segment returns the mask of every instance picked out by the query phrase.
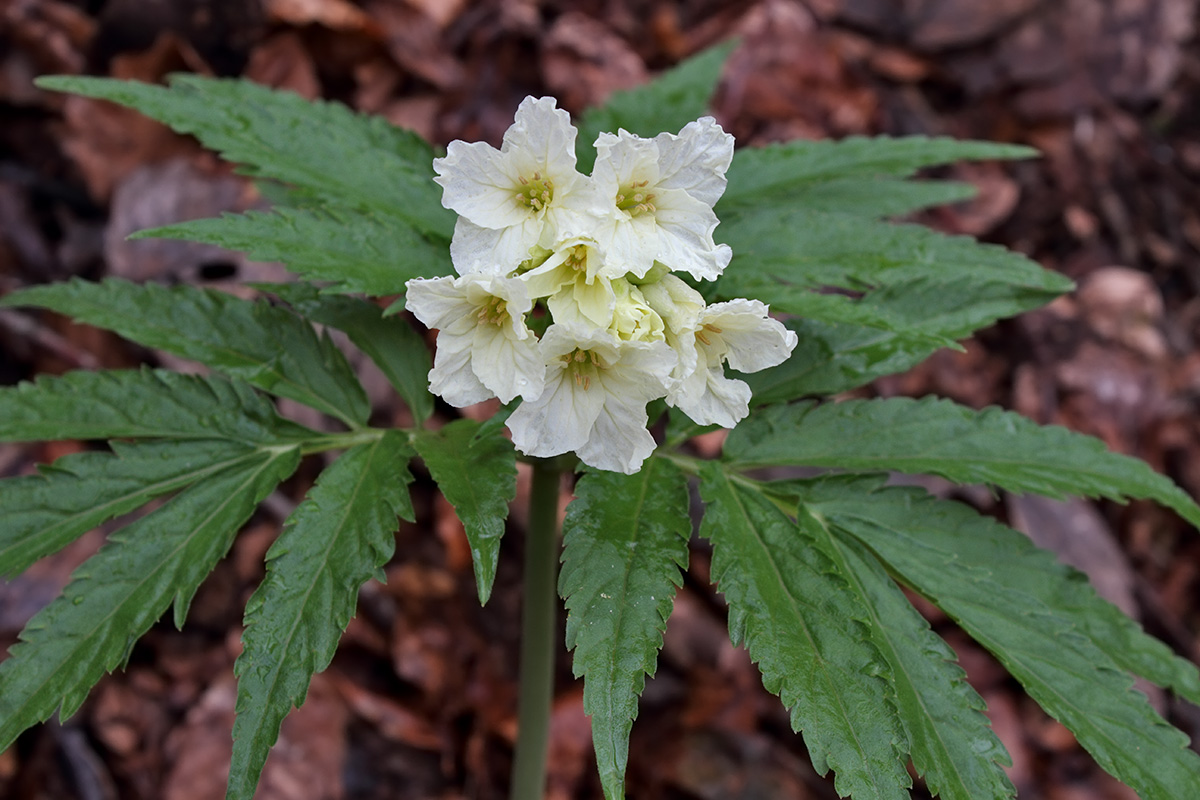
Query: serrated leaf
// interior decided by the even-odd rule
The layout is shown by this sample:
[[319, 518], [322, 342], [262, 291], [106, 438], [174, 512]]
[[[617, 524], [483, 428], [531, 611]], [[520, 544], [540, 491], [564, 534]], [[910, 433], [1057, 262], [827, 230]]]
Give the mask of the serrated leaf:
[[862, 471], [892, 470], [911, 474], [930, 473], [957, 483], [991, 484], [1011, 491], [1033, 493], [1056, 498], [1077, 494], [1123, 501], [1128, 498], [1153, 499], [1171, 508], [1195, 525], [1200, 525], [1200, 507], [1170, 480], [1139, 460], [1109, 451], [1100, 440], [1056, 426], [1041, 426], [1018, 414], [993, 407], [979, 412], [943, 399], [890, 398], [815, 405], [809, 402], [767, 408], [743, 421], [727, 438], [724, 458], [740, 468], [768, 465], [800, 465]]
[[813, 516], [818, 524], [799, 530], [813, 536], [812, 543], [833, 559], [869, 614], [872, 639], [889, 664], [900, 718], [909, 739], [913, 763], [932, 794], [947, 800], [1001, 799], [1015, 796], [1015, 789], [1000, 766], [1012, 766], [1010, 757], [982, 712], [985, 703], [966, 681], [952, 649], [931, 628], [885, 572], [880, 562], [855, 539], [839, 537], [819, 514]]
[[214, 79], [176, 73], [170, 77], [170, 87], [92, 77], [58, 76], [38, 78], [38, 87], [103, 99], [128, 106], [166, 124], [181, 133], [189, 133], [231, 162], [244, 165], [246, 174], [281, 181], [320, 198], [348, 206], [378, 209], [407, 220], [423, 231], [450, 240], [455, 216], [441, 206], [441, 188], [433, 183], [432, 150], [417, 134], [393, 126], [382, 118], [358, 114], [338, 103], [306, 100], [289, 91], [273, 90], [244, 80]]
[[0, 441], [127, 438], [228, 439], [240, 442], [267, 444], [308, 439], [318, 434], [278, 416], [272, 404], [243, 381], [187, 375], [164, 370], [138, 370], [74, 371], [58, 377], [41, 375], [34, 381], [0, 389]]
[[785, 321], [785, 326], [798, 334], [798, 343], [788, 360], [778, 366], [747, 375], [730, 373], [750, 386], [755, 405], [784, 402], [803, 397], [833, 394], [861, 386], [880, 376], [905, 371], [926, 358], [932, 351], [928, 337], [859, 326], [799, 319]]
[[646, 675], [653, 675], [667, 620], [688, 559], [687, 542], [691, 532], [687, 480], [678, 468], [664, 459], [652, 458], [634, 475], [597, 471], [587, 472], [579, 479], [563, 524], [564, 546], [558, 591], [567, 603], [566, 644], [573, 653], [574, 676], [584, 678], [584, 710], [592, 717], [592, 738], [606, 800], [623, 800], [629, 738]]
[[1124, 669], [1200, 704], [1200, 669], [1191, 662], [1174, 654], [1166, 645], [1145, 633], [1141, 626], [1096, 593], [1084, 575], [1057, 560], [1054, 554], [1036, 547], [1028, 537], [956, 503], [934, 501], [917, 490], [871, 487], [856, 489], [841, 485], [839, 481], [824, 481], [791, 487], [795, 496], [837, 519], [886, 517], [891, 524], [922, 538], [924, 553], [945, 563], [990, 572], [990, 580], [1030, 595], [1072, 624]]
[[176, 625], [181, 624], [196, 588], [230, 547], [237, 531], [264, 497], [294, 470], [299, 461], [299, 447], [262, 448], [256, 457], [193, 485], [155, 511], [114, 534], [100, 551], [78, 568], [61, 596], [32, 618], [0, 668], [0, 749], [7, 748], [22, 730], [48, 718], [58, 706], [63, 719], [75, 712], [97, 680], [123, 662], [135, 642], [174, 601]]
[[[749, 204], [751, 208], [759, 202], [785, 204], [790, 208], [824, 212], [831, 212], [869, 218], [897, 217], [927, 208], [967, 200], [976, 196], [977, 190], [970, 184], [952, 181], [908, 180], [862, 177], [826, 179], [798, 184], [788, 190], [763, 194], [763, 199]], [[732, 214], [745, 207], [735, 200], [718, 206], [717, 215]], [[745, 201], [756, 196], [752, 194], [739, 200]], [[752, 152], [757, 148], [747, 148], [744, 152]]]
[[148, 501], [239, 465], [259, 452], [253, 447], [235, 442], [216, 440], [212, 441], [123, 443], [113, 441], [111, 453], [89, 452], [64, 456], [52, 464], [40, 467], [39, 474], [0, 481], [0, 520], [0, 575], [14, 576], [38, 559], [57, 551], [103, 522], [139, 508]]
[[[808, 319], [790, 319], [784, 324], [798, 335], [798, 346], [782, 365], [748, 375], [736, 375], [750, 385], [757, 405], [839, 393], [861, 386], [880, 376], [905, 371], [929, 356], [942, 340], [958, 340], [998, 320], [1046, 304], [1056, 293], [964, 279], [942, 283], [930, 281], [909, 281], [871, 291], [855, 302], [867, 309], [856, 324]], [[880, 314], [892, 328], [867, 326], [870, 313]], [[747, 295], [770, 302], [753, 288]]]
[[947, 236], [918, 225], [901, 225], [850, 215], [764, 204], [726, 215], [716, 231], [717, 238], [732, 246], [733, 259], [718, 283], [718, 291], [724, 296], [744, 296], [738, 284], [743, 280], [761, 282], [767, 279], [788, 286], [815, 289], [828, 286], [859, 290], [915, 280], [927, 280], [941, 283], [965, 280], [1003, 284], [1058, 294], [1074, 288], [1072, 282], [1060, 274], [1044, 269], [1024, 256], [996, 245], [983, 245], [966, 236]]
[[402, 220], [383, 212], [354, 210], [343, 206], [327, 205], [317, 208], [276, 208], [270, 212], [253, 211], [174, 224], [138, 232], [130, 238], [167, 238], [202, 242], [242, 252], [254, 260], [283, 262], [291, 271], [308, 280], [333, 282], [327, 291], [364, 293], [375, 297], [404, 293], [406, 280], [418, 277], [434, 277], [452, 274], [447, 241], [425, 237]]
[[309, 283], [258, 285], [263, 289], [273, 292], [310, 320], [344, 331], [353, 343], [377, 365], [408, 406], [418, 425], [430, 417], [433, 410], [433, 397], [428, 388], [428, 374], [432, 366], [429, 351], [424, 341], [406, 321], [395, 316], [385, 317], [382, 310], [373, 303], [345, 296], [321, 294]]
[[709, 102], [717, 84], [724, 63], [735, 43], [724, 43], [710, 48], [683, 61], [647, 84], [633, 89], [615, 92], [603, 106], [586, 110], [578, 124], [579, 132], [577, 140], [578, 168], [582, 173], [590, 173], [596, 155], [594, 143], [600, 132], [616, 132], [621, 129], [643, 137], [651, 138], [663, 132], [676, 133], [687, 124], [707, 114]]
[[838, 141], [795, 141], [762, 147], [746, 148], [737, 152], [727, 174], [728, 186], [718, 209], [725, 209], [740, 205], [770, 205], [770, 201], [811, 191], [813, 186], [858, 178], [907, 178], [921, 168], [967, 160], [1030, 158], [1039, 154], [1031, 148], [997, 143], [913, 136], [900, 138], [882, 137], [852, 137]]
[[450, 423], [437, 432], [423, 433], [414, 440], [414, 445], [445, 498], [453, 505], [464, 528], [470, 546], [480, 603], [487, 604], [495, 577], [501, 541], [510, 505], [516, 494], [516, 453], [511, 443], [495, 425], [484, 432], [480, 423], [465, 419]]
[[1158, 717], [1143, 695], [1132, 690], [1133, 678], [1071, 623], [1069, 611], [1045, 605], [1038, 597], [1004, 583], [1005, 566], [992, 561], [980, 566], [961, 556], [972, 549], [972, 537], [956, 529], [941, 535], [953, 535], [958, 543], [950, 554], [929, 540], [929, 532], [961, 519], [961, 513], [952, 514], [951, 520], [939, 518], [942, 501], [931, 500], [918, 491], [894, 488], [880, 490], [865, 499], [860, 493], [831, 505], [818, 501], [813, 508], [870, 548], [909, 585], [950, 615], [964, 630], [994, 654], [1048, 713], [1065, 724], [1104, 769], [1132, 787], [1146, 800], [1171, 800], [1192, 795], [1200, 784], [1200, 756], [1187, 748], [1187, 737]]
[[794, 523], [758, 490], [733, 480], [717, 463], [701, 467], [701, 494], [707, 504], [701, 534], [713, 542], [712, 575], [730, 606], [730, 633], [735, 644], [744, 641], [763, 675], [764, 685], [790, 709], [794, 729], [802, 731], [815, 768], [821, 775], [834, 768], [838, 794], [861, 800], [872, 798], [905, 798], [911, 782], [902, 761], [908, 747], [886, 676], [889, 668], [870, 640], [866, 609], [861, 608], [834, 564], [796, 533], [820, 523], [803, 509]]
[[99, 284], [80, 280], [37, 286], [13, 292], [0, 300], [0, 306], [33, 306], [53, 310], [82, 322], [114, 331], [127, 339], [198, 361], [275, 394], [288, 397], [340, 419], [352, 427], [365, 423], [371, 411], [367, 396], [341, 351], [326, 337], [318, 336], [309, 323], [287, 310], [262, 302], [250, 302], [222, 292], [183, 285], [167, 287], [152, 283], [140, 284], [110, 278]]
[[414, 516], [407, 488], [412, 479], [406, 465], [412, 454], [401, 431], [390, 431], [377, 440], [351, 448], [323, 472], [309, 494], [288, 519], [284, 530], [267, 553], [268, 573], [246, 605], [243, 651], [234, 666], [238, 681], [237, 716], [233, 731], [234, 743], [227, 798], [250, 800], [286, 713], [304, 702], [312, 675], [328, 667], [340, 637], [354, 613], [360, 587], [392, 557], [398, 516], [413, 521]]

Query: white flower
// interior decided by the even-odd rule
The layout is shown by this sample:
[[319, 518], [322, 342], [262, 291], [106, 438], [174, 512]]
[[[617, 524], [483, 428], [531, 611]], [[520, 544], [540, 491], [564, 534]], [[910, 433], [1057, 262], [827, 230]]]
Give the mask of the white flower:
[[497, 275], [470, 274], [456, 278], [414, 279], [407, 283], [406, 308], [428, 327], [439, 330], [434, 366], [429, 375], [430, 389], [456, 407], [467, 406], [496, 396], [505, 404], [519, 395], [526, 400], [538, 397], [543, 391], [545, 371], [535, 336], [525, 325], [524, 316], [532, 307], [532, 302], [522, 281]]
[[674, 345], [679, 355], [679, 365], [673, 377], [678, 381], [667, 394], [667, 402], [685, 412], [693, 421], [703, 425], [715, 424], [730, 428], [749, 413], [750, 388], [742, 381], [725, 377], [723, 363], [743, 373], [755, 372], [781, 363], [788, 358], [798, 341], [796, 334], [768, 316], [768, 306], [757, 300], [738, 299], [708, 306], [697, 315], [693, 330], [681, 332]]
[[433, 160], [437, 183], [444, 187], [443, 205], [459, 214], [451, 246], [452, 261], [460, 274], [482, 271], [505, 274], [530, 257], [532, 247], [549, 247], [585, 226], [588, 213], [600, 213], [591, 181], [576, 171], [575, 142], [577, 132], [565, 111], [557, 109], [554, 98], [527, 98], [519, 105], [513, 125], [506, 131], [500, 151], [483, 142], [451, 141], [446, 157]]
[[612, 288], [609, 271], [604, 269], [602, 256], [592, 241], [580, 237], [569, 240], [538, 266], [519, 275], [533, 298], [550, 297], [547, 304], [556, 322], [571, 322], [606, 329], [611, 324], [616, 297]]
[[596, 142], [598, 157], [592, 174], [597, 193], [610, 204], [604, 226], [595, 234], [609, 259], [623, 271], [642, 277], [657, 260], [676, 270], [685, 270], [698, 279], [716, 279], [732, 258], [729, 246], [715, 244], [712, 233], [719, 222], [712, 208], [725, 189], [725, 173], [732, 160], [733, 140], [710, 116], [684, 126], [679, 135], [665, 133], [648, 140], [622, 130], [616, 135], [602, 132]]
[[646, 403], [665, 394], [665, 382], [675, 362], [671, 349], [663, 342], [622, 341], [607, 332], [558, 323], [548, 328], [540, 344], [546, 367], [545, 390], [536, 400], [523, 402], [507, 420], [516, 447], [527, 455], [546, 457], [575, 451], [583, 462], [601, 469], [633, 474], [653, 451], [656, 443], [647, 429]]

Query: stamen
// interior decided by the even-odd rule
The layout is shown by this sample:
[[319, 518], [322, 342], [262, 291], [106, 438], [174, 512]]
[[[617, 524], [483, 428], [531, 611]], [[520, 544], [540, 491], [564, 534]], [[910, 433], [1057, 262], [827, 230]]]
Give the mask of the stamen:
[[707, 330], [718, 334], [723, 333], [723, 329], [720, 328], [710, 323], [705, 323], [703, 327]]
[[528, 185], [529, 181], [524, 177], [523, 176], [519, 176], [519, 180], [522, 185]]
[[[586, 392], [590, 387], [590, 376], [583, 376], [583, 388]], [[576, 377], [579, 378], [578, 374]]]
[[712, 342], [704, 335], [703, 331], [697, 331], [695, 335], [696, 339], [700, 340], [704, 345], [711, 346]]

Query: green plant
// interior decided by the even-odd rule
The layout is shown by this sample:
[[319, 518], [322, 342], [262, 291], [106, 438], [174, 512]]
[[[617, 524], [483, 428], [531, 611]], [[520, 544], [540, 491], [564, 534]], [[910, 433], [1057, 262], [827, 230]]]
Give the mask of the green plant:
[[[44, 307], [210, 366], [208, 378], [155, 370], [75, 372], [0, 390], [0, 440], [110, 439], [109, 448], [64, 457], [36, 475], [0, 481], [0, 571], [11, 576], [100, 523], [165, 497], [164, 504], [114, 534], [57, 599], [32, 620], [0, 669], [0, 747], [35, 722], [76, 711], [94, 683], [125, 660], [134, 641], [171, 606], [180, 625], [194, 593], [258, 503], [309, 454], [341, 451], [295, 511], [267, 556], [267, 575], [246, 608], [229, 798], [250, 798], [283, 716], [304, 699], [311, 675], [328, 665], [362, 586], [391, 558], [398, 516], [411, 520], [409, 461], [418, 457], [465, 524], [481, 602], [488, 601], [520, 457], [535, 464], [527, 571], [521, 726], [512, 797], [540, 793], [550, 675], [559, 478], [576, 451], [585, 463], [564, 523], [558, 590], [569, 609], [566, 638], [584, 689], [605, 796], [623, 798], [628, 739], [646, 674], [652, 674], [692, 536], [687, 482], [696, 478], [706, 507], [699, 535], [713, 542], [713, 576], [729, 605], [731, 638], [745, 644], [805, 740], [818, 771], [835, 770], [837, 791], [858, 798], [904, 798], [910, 761], [935, 795], [964, 800], [1011, 797], [1004, 753], [951, 651], [900, 592], [905, 586], [938, 606], [1001, 661], [1047, 712], [1067, 725], [1104, 768], [1148, 798], [1187, 798], [1200, 787], [1200, 759], [1132, 686], [1134, 674], [1200, 703], [1200, 672], [1099, 597], [1081, 577], [1007, 527], [917, 489], [887, 485], [886, 472], [921, 473], [1018, 492], [1157, 500], [1200, 525], [1200, 507], [1166, 478], [1089, 438], [996, 409], [976, 411], [939, 399], [820, 400], [906, 368], [996, 320], [1042, 305], [1072, 285], [1011, 251], [883, 219], [968, 196], [968, 186], [911, 179], [919, 168], [962, 159], [1027, 158], [1028, 148], [923, 138], [797, 142], [723, 156], [724, 135], [702, 116], [726, 51], [716, 49], [583, 116], [576, 154], [591, 198], [557, 218], [543, 209], [570, 194], [561, 178], [476, 145], [453, 145], [434, 183], [434, 151], [415, 135], [348, 110], [239, 82], [175, 75], [169, 88], [88, 78], [45, 78], [40, 86], [121, 102], [189, 133], [277, 190], [273, 210], [190, 222], [138, 234], [210, 242], [288, 264], [300, 282], [259, 287], [270, 298], [250, 301], [199, 288], [76, 282], [18, 290], [0, 305]], [[314, 324], [340, 330], [384, 371], [416, 421], [407, 430], [371, 427], [369, 401], [342, 353]], [[515, 244], [503, 236], [527, 223], [480, 218], [456, 180], [482, 164], [523, 181], [508, 188], [538, 227]], [[434, 430], [428, 380], [455, 405], [497, 395], [510, 404], [489, 422], [458, 420]], [[319, 433], [280, 416], [269, 396], [287, 397], [335, 418], [345, 430]], [[588, 214], [602, 200], [681, 246], [602, 228], [612, 219]], [[718, 461], [697, 458], [687, 441], [714, 423], [736, 424]], [[542, 392], [603, 399], [561, 431], [547, 433], [566, 413]], [[436, 366], [400, 307], [441, 328]], [[762, 479], [759, 467], [822, 467], [815, 479]], [[681, 151], [700, 177], [658, 181]], [[665, 414], [665, 434], [651, 442], [645, 423]], [[545, 100], [521, 112], [562, 120]], [[514, 369], [474, 368], [499, 352]], [[359, 297], [401, 294], [387, 310]], [[619, 194], [614, 201], [598, 189], [604, 169]], [[674, 234], [664, 207], [688, 216]], [[731, 379], [723, 362], [758, 371]], [[527, 368], [540, 351], [548, 371]], [[781, 326], [756, 303], [788, 317]]]

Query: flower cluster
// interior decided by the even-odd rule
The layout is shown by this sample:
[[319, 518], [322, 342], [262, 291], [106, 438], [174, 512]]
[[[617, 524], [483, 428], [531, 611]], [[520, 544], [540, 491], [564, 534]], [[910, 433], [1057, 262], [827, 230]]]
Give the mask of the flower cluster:
[[523, 402], [507, 420], [515, 446], [526, 455], [550, 456], [573, 451], [587, 464], [614, 472], [635, 473], [656, 445], [647, 428], [646, 403], [661, 397], [699, 423], [731, 427], [748, 413], [749, 387], [724, 375], [724, 364], [747, 373], [782, 363], [796, 346], [796, 335], [771, 318], [761, 301], [735, 300], [712, 305], [672, 271], [683, 271], [700, 280], [716, 279], [731, 259], [730, 248], [714, 243], [715, 204], [725, 189], [725, 174], [733, 155], [733, 139], [709, 116], [686, 125], [678, 135], [663, 133], [650, 140], [621, 131], [599, 135], [594, 173], [587, 177], [576, 170], [574, 126], [552, 98], [525, 98], [498, 151], [486, 143], [451, 142], [446, 157], [433, 161], [445, 205], [459, 214], [450, 250], [458, 276], [409, 281], [406, 307], [427, 326], [440, 330], [429, 388], [459, 408], [497, 396], [505, 404], [519, 396]]

